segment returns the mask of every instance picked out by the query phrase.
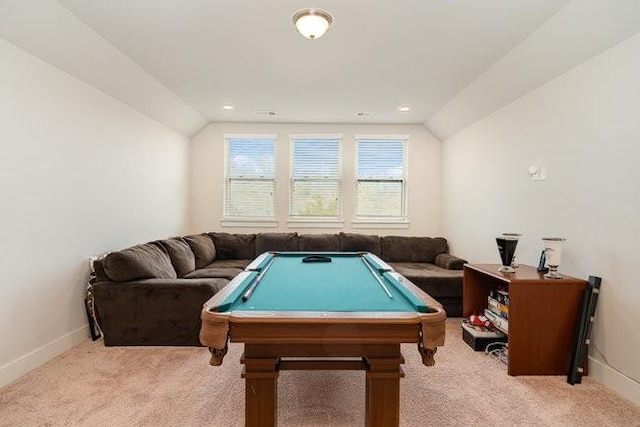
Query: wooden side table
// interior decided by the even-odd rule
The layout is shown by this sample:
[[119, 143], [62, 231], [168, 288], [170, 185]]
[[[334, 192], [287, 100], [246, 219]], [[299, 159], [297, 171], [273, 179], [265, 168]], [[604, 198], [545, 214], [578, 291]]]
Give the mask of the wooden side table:
[[581, 296], [587, 284], [586, 280], [565, 276], [561, 279], [547, 279], [533, 267], [521, 264], [514, 273], [502, 273], [498, 271], [499, 264], [467, 264], [464, 268], [463, 297], [463, 316], [468, 317], [475, 313], [482, 313], [487, 306], [487, 297], [491, 289], [501, 287], [507, 288], [509, 293], [508, 362], [508, 375], [564, 375], [568, 373], [570, 360]]

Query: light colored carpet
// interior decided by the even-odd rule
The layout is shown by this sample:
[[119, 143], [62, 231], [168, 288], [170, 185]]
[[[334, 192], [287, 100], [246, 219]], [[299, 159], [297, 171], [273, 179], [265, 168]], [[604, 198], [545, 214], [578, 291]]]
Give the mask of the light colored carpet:
[[[202, 348], [150, 347], [104, 347], [101, 341], [93, 342], [89, 340], [0, 390], [0, 426], [60, 425], [113, 426], [161, 425], [166, 426], [240, 426], [244, 424], [244, 380], [240, 378], [242, 345], [233, 344], [221, 368], [208, 365], [208, 351]], [[437, 352], [435, 367], [422, 366], [415, 344], [403, 346], [405, 378], [401, 380], [401, 426], [449, 425], [513, 425], [640, 426], [640, 409], [594, 380], [584, 377], [581, 385], [569, 386], [564, 376], [528, 377], [508, 377], [506, 366], [493, 357], [472, 350], [461, 340], [460, 319], [448, 319], [447, 344]], [[279, 426], [355, 426], [364, 424], [364, 373], [357, 371], [284, 371], [279, 378]]]

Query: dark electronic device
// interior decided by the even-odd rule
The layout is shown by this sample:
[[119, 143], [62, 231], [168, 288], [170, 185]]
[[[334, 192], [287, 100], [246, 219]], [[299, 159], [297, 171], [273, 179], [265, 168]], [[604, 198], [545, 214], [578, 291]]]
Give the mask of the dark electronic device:
[[545, 266], [546, 262], [546, 251], [543, 250], [541, 253], [539, 263], [537, 269], [538, 272], [544, 273], [548, 273], [549, 269], [549, 268]]
[[589, 349], [591, 329], [593, 324], [595, 311], [601, 284], [601, 278], [596, 276], [589, 276], [588, 281], [588, 286], [584, 291], [581, 300], [573, 348], [570, 363], [569, 372], [567, 378], [567, 382], [572, 385], [580, 383], [584, 372], [584, 368]]

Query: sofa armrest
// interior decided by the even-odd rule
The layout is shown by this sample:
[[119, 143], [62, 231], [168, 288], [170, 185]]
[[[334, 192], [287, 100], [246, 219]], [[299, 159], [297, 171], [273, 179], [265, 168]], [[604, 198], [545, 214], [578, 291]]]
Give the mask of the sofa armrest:
[[462, 270], [464, 265], [467, 261], [447, 253], [442, 253], [437, 255], [435, 259], [434, 264], [439, 267], [450, 270]]
[[205, 302], [226, 285], [228, 279], [146, 279], [127, 282], [98, 282], [93, 285], [94, 301], [98, 323], [103, 333], [105, 345], [182, 345], [199, 346], [200, 313]]

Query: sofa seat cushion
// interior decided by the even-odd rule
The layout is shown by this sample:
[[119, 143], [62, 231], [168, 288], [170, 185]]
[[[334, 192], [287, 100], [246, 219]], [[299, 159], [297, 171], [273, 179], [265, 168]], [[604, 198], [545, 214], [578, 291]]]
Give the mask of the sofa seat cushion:
[[173, 279], [177, 277], [176, 273], [166, 249], [159, 245], [151, 243], [137, 245], [117, 252], [113, 252], [106, 256], [103, 262], [104, 271], [106, 275], [110, 280], [118, 282], [124, 282], [141, 279], [157, 278], [164, 279]]
[[255, 244], [255, 248], [256, 256], [269, 251], [299, 251], [298, 240], [298, 234], [294, 232], [292, 233], [260, 233], [256, 235]]
[[340, 247], [340, 251], [353, 252], [361, 252], [359, 251], [369, 252], [379, 256], [381, 255], [380, 237], [376, 235], [369, 235], [354, 233], [348, 233], [340, 232], [339, 237]]
[[217, 259], [204, 268], [237, 268], [243, 270], [253, 261], [250, 259], [227, 259], [223, 260]]
[[191, 272], [184, 277], [188, 279], [197, 278], [224, 278], [230, 280], [243, 271], [243, 269], [239, 268], [233, 268], [227, 267], [217, 268], [207, 268], [197, 269]]
[[256, 234], [242, 234], [219, 232], [209, 233], [217, 249], [217, 255], [216, 259], [224, 260], [225, 259], [252, 259], [256, 258], [255, 247]]
[[390, 265], [394, 270], [402, 275], [437, 300], [440, 297], [462, 297], [462, 285], [463, 271], [459, 270], [449, 270], [427, 263], [415, 263], [391, 262]]
[[299, 250], [305, 252], [336, 252], [340, 251], [340, 242], [338, 234], [302, 234], [298, 236]]
[[387, 236], [380, 237], [382, 257], [385, 261], [392, 262], [432, 263], [434, 263], [435, 259], [438, 254], [448, 252], [448, 247], [446, 239], [439, 237], [434, 238], [428, 237]]
[[168, 252], [170, 259], [178, 277], [183, 277], [187, 274], [195, 270], [196, 266], [195, 256], [188, 243], [183, 239], [179, 237], [163, 240], [159, 242]]
[[212, 262], [216, 257], [216, 248], [211, 238], [206, 234], [201, 234], [197, 235], [185, 236], [184, 239], [187, 242], [195, 256], [195, 268], [202, 268]]

